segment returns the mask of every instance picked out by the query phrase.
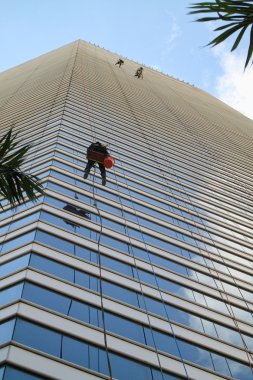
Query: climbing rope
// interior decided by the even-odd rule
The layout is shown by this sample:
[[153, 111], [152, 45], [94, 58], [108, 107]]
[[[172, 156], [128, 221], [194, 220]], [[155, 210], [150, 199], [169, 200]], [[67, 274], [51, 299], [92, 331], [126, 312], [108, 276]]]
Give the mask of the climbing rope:
[[[136, 263], [135, 257], [134, 256], [134, 261], [137, 275], [142, 297], [146, 311], [146, 313], [148, 320], [149, 325], [153, 340], [156, 352], [158, 362], [162, 378], [164, 380], [163, 370], [162, 369], [160, 360], [156, 344], [149, 315], [147, 309], [146, 301], [144, 295], [143, 288], [140, 279], [137, 266]], [[100, 218], [101, 228], [99, 236], [99, 243], [100, 241], [102, 230], [102, 219], [101, 214], [97, 205], [96, 198], [95, 200], [94, 185], [94, 181], [93, 183], [93, 194], [94, 204], [96, 208]], [[118, 188], [117, 176], [115, 173], [115, 168], [113, 168], [116, 182]], [[108, 130], [106, 130], [107, 137], [109, 142]], [[100, 274], [101, 272], [101, 260], [99, 264], [100, 270]], [[128, 237], [130, 245], [131, 245], [131, 241], [129, 235], [128, 236]], [[107, 358], [108, 363], [109, 361], [109, 353], [107, 350], [108, 353]], [[118, 194], [120, 200], [120, 194], [118, 189]], [[103, 300], [101, 298], [101, 306], [102, 304]], [[106, 331], [105, 327], [105, 323], [104, 326], [104, 331]], [[100, 294], [102, 294], [102, 290], [101, 288]], [[121, 207], [122, 206], [122, 202], [120, 202]], [[123, 214], [123, 210], [122, 208], [122, 212]], [[105, 344], [107, 345], [106, 341]], [[103, 306], [102, 309], [103, 311]]]
[[[172, 334], [174, 340], [179, 353], [179, 356], [183, 366], [184, 371], [186, 375], [186, 378], [189, 379], [189, 378], [184, 360], [179, 346], [177, 340], [171, 321], [169, 317], [167, 309], [165, 306], [165, 303], [156, 277], [155, 275], [156, 282], [160, 297], [162, 301], [166, 315]], [[143, 130], [129, 101], [120, 82], [116, 76], [113, 69], [112, 69], [110, 64], [108, 61], [108, 66], [109, 66], [118, 85], [121, 91], [133, 117], [135, 121], [139, 128], [139, 130], [142, 134], [143, 135], [145, 140], [145, 135]], [[138, 274], [138, 269], [136, 261], [136, 258], [134, 254], [134, 250], [132, 248], [133, 255], [136, 271]], [[122, 168], [127, 188], [130, 195], [130, 198], [132, 202], [132, 197], [129, 191], [128, 185], [125, 176], [124, 171]], [[157, 346], [156, 348], [157, 354], [159, 362], [160, 369], [162, 374], [162, 369], [158, 353]], [[149, 255], [149, 259], [153, 274], [154, 274], [154, 269]], [[142, 289], [142, 285], [139, 277], [139, 281], [141, 289]], [[136, 216], [136, 211], [133, 206], [133, 208]], [[147, 310], [147, 315], [149, 319], [149, 316], [148, 312]], [[139, 230], [141, 231], [140, 227], [140, 223], [139, 226]], [[129, 238], [130, 244], [131, 246], [131, 241]], [[144, 241], [145, 246], [146, 248], [146, 244]], [[150, 148], [151, 152], [153, 151]], [[138, 217], [137, 216], [137, 221], [138, 221]], [[119, 196], [120, 198], [120, 194], [119, 192]]]
[[[111, 363], [110, 359], [110, 355], [108, 345], [106, 327], [105, 312], [103, 296], [103, 280], [102, 271], [101, 254], [100, 247], [101, 239], [103, 228], [103, 222], [101, 213], [98, 206], [95, 194], [95, 189], [96, 167], [97, 163], [94, 166], [94, 172], [92, 182], [92, 194], [93, 204], [96, 209], [97, 214], [99, 218], [100, 224], [100, 229], [98, 233], [97, 246], [98, 258], [99, 280], [99, 291], [101, 310], [102, 323], [103, 335], [106, 357], [110, 380], [113, 380]], [[91, 119], [90, 112], [89, 110], [88, 117], [90, 122], [91, 130], [93, 138], [93, 142], [97, 141], [96, 140], [96, 132], [94, 124]], [[89, 94], [92, 98], [92, 94], [90, 91]], [[84, 91], [86, 91], [85, 87], [83, 85]], [[93, 97], [91, 100], [93, 101]]]
[[[130, 247], [130, 252], [132, 253], [134, 264], [135, 271], [137, 276], [137, 278], [141, 293], [148, 322], [149, 329], [150, 329], [153, 341], [156, 354], [158, 362], [160, 372], [161, 372], [162, 379], [164, 380], [164, 376], [162, 367], [160, 359], [156, 342], [154, 335], [153, 329], [150, 318], [149, 312], [148, 310], [142, 283], [140, 277], [138, 268], [136, 260], [136, 258], [129, 233], [126, 222], [125, 221], [125, 225], [124, 225], [128, 239], [128, 243]], [[124, 211], [122, 199], [120, 194], [117, 176], [117, 173], [114, 167], [114, 172], [116, 184], [118, 192], [118, 196], [120, 203], [119, 201], [121, 208], [121, 212], [124, 219], [125, 219], [124, 215]]]
[[99, 278], [99, 289], [100, 299], [101, 309], [102, 323], [104, 342], [108, 367], [110, 379], [111, 380], [113, 379], [112, 375], [112, 371], [109, 354], [108, 346], [106, 329], [105, 314], [103, 296], [103, 289], [102, 272], [101, 255], [100, 248], [100, 244], [103, 227], [102, 218], [97, 202], [95, 195], [95, 186], [94, 182], [96, 171], [96, 166], [95, 166], [93, 178], [93, 188], [92, 192], [93, 196], [93, 203], [96, 209], [100, 222], [100, 229], [97, 242], [98, 256]]

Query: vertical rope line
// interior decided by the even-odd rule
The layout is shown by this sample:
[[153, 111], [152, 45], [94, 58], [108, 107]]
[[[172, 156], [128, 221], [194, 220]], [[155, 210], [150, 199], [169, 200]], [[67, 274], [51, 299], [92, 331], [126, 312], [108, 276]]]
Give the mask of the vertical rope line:
[[[147, 307], [142, 286], [139, 275], [138, 269], [136, 263], [135, 256], [133, 255], [135, 266], [136, 271], [139, 284], [145, 309], [146, 309], [146, 313], [150, 329], [154, 345], [156, 352], [158, 363], [162, 377], [163, 380], [164, 380], [164, 377], [162, 368], [158, 352], [155, 339], [154, 337], [153, 330], [151, 324], [149, 315], [147, 311]], [[118, 196], [120, 200], [120, 204], [122, 209], [122, 215], [124, 215], [123, 206], [122, 208], [122, 203], [119, 192], [118, 185], [117, 177], [115, 173], [115, 168], [113, 168], [114, 172], [115, 179], [118, 191]], [[110, 141], [109, 139], [108, 132], [108, 128], [106, 128], [105, 131], [106, 137], [107, 135], [107, 140]], [[131, 247], [132, 248], [131, 243], [131, 241], [129, 236], [128, 234], [129, 244]], [[134, 254], [133, 250], [134, 249], [131, 249], [133, 253]], [[126, 224], [125, 227], [126, 229]]]
[[100, 298], [101, 308], [102, 322], [103, 332], [104, 342], [106, 354], [108, 368], [109, 372], [110, 380], [112, 380], [112, 371], [109, 354], [106, 329], [105, 315], [103, 297], [102, 273], [101, 256], [100, 248], [100, 244], [103, 227], [102, 221], [102, 217], [95, 197], [95, 186], [94, 182], [95, 178], [96, 166], [94, 170], [93, 183], [93, 191], [92, 189], [93, 199], [94, 205], [97, 211], [100, 221], [100, 229], [97, 243], [98, 247], [98, 256], [99, 278], [99, 288]]
[[[155, 349], [159, 367], [162, 377], [163, 380], [164, 380], [164, 376], [162, 367], [155, 338], [154, 337], [154, 333], [150, 318], [144, 293], [143, 288], [139, 274], [138, 268], [135, 255], [134, 250], [132, 246], [131, 240], [127, 226], [126, 221], [125, 224], [125, 228], [127, 232], [127, 235], [132, 254], [133, 257], [135, 270], [136, 270], [137, 278], [139, 285], [145, 309], [148, 322], [148, 325], [150, 329]], [[114, 172], [118, 193], [118, 197], [119, 197], [122, 215], [124, 218], [124, 211], [122, 199], [120, 195], [119, 187], [116, 172], [114, 168]]]
[[[116, 76], [114, 71], [111, 67], [110, 63], [108, 61], [108, 65], [115, 78], [116, 82], [117, 82], [120, 89], [129, 108], [136, 123], [139, 127], [140, 132], [141, 132], [144, 137], [144, 140], [146, 140], [144, 132], [142, 128], [128, 99], [122, 87], [120, 82]], [[173, 328], [171, 324], [170, 319], [168, 315], [167, 310], [165, 310], [167, 316], [171, 331], [172, 331], [173, 337], [179, 353], [180, 359], [182, 363], [187, 380], [189, 378], [182, 354], [175, 335], [174, 332]], [[160, 296], [162, 296], [159, 286], [158, 285], [158, 289]], [[148, 146], [152, 154], [152, 150], [150, 148], [149, 143]], [[152, 263], [151, 264], [152, 269], [154, 272], [154, 269]], [[161, 298], [164, 305], [164, 302], [163, 297], [161, 297]], [[134, 255], [135, 264], [136, 266], [136, 260]], [[126, 182], [127, 187], [128, 189], [128, 185]], [[130, 194], [130, 198], [132, 199], [131, 196]], [[140, 225], [139, 228], [140, 230]]]
[[[104, 343], [106, 355], [106, 359], [109, 373], [110, 380], [114, 379], [112, 375], [112, 370], [109, 353], [108, 345], [106, 328], [105, 313], [103, 297], [103, 282], [101, 256], [100, 245], [103, 228], [102, 216], [99, 209], [95, 195], [95, 189], [96, 167], [96, 163], [94, 166], [94, 172], [92, 182], [92, 193], [93, 203], [96, 209], [100, 222], [100, 229], [98, 234], [97, 247], [98, 257], [99, 279], [99, 290], [101, 309], [102, 324]], [[91, 126], [91, 130], [93, 138], [93, 141], [95, 141], [96, 135], [96, 131], [95, 126], [91, 122], [90, 111], [88, 114]], [[91, 97], [92, 103], [93, 101], [92, 92], [90, 92]], [[85, 87], [83, 87], [85, 92]], [[96, 66], [95, 71], [96, 73]]]
[[[145, 247], [145, 250], [148, 256], [149, 263], [151, 267], [153, 276], [154, 276], [156, 284], [156, 286], [158, 290], [160, 298], [162, 302], [163, 306], [172, 334], [174, 340], [178, 351], [179, 353], [179, 357], [183, 365], [186, 374], [186, 378], [189, 379], [185, 364], [181, 352], [172, 323], [167, 310], [166, 306], [157, 278], [150, 256], [145, 240], [143, 237], [142, 231], [140, 225], [138, 216], [134, 207], [133, 205], [134, 216], [135, 215], [139, 229], [140, 233], [141, 233], [143, 242]], [[122, 169], [126, 184], [127, 188], [131, 200], [132, 206], [134, 203], [131, 194], [131, 192], [128, 187], [127, 181], [125, 176], [124, 169]], [[134, 253], [133, 253], [136, 269], [138, 272], [136, 259]]]
[[[162, 378], [164, 380], [164, 376], [157, 347], [156, 342], [154, 336], [154, 334], [149, 315], [145, 298], [144, 293], [139, 274], [136, 261], [135, 255], [132, 246], [130, 237], [127, 228], [126, 223], [125, 226], [126, 231], [127, 229], [127, 234], [129, 242], [129, 246], [131, 247], [131, 251], [133, 255], [134, 263], [137, 276], [141, 292], [142, 298], [146, 312], [146, 314], [154, 345], [158, 362], [159, 367]], [[118, 192], [118, 196], [120, 201], [122, 216], [124, 216], [124, 211], [122, 201], [120, 195], [118, 183], [118, 181], [115, 168], [113, 168], [116, 184]], [[105, 130], [108, 142], [109, 140], [108, 132], [108, 128], [105, 129]], [[145, 338], [146, 340], [146, 337], [144, 333]]]

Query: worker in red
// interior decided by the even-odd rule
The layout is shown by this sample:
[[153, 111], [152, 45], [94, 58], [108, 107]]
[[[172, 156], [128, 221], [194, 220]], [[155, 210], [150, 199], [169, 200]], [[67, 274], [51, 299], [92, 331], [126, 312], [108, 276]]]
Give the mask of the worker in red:
[[[103, 158], [107, 156], [109, 156], [106, 146], [97, 141], [97, 142], [91, 144], [87, 149], [87, 156], [88, 160], [84, 173], [84, 179], [87, 179], [88, 176], [92, 167], [97, 163], [98, 163], [101, 174], [102, 180], [102, 185], [106, 185], [106, 172], [105, 167], [103, 163]], [[102, 158], [101, 160], [102, 162], [97, 161], [96, 159], [91, 159], [96, 156], [96, 153], [100, 153]]]

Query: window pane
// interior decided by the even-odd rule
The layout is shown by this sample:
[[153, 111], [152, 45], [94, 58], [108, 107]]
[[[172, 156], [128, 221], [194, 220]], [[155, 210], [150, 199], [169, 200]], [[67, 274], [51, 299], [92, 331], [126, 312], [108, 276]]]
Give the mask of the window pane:
[[74, 282], [74, 269], [71, 268], [67, 266], [54, 261], [40, 256], [35, 254], [32, 254], [31, 258], [30, 265], [31, 266], [47, 273], [49, 273], [58, 277], [63, 278], [69, 281]]
[[2, 290], [1, 289], [0, 306], [10, 303], [15, 300], [21, 298], [22, 291], [23, 287], [23, 283], [19, 284], [18, 285], [9, 287]]
[[22, 370], [17, 369], [13, 367], [7, 366], [5, 372], [3, 380], [42, 380], [42, 378]]
[[30, 254], [23, 256], [16, 259], [8, 262], [4, 264], [0, 265], [0, 269], [1, 277], [3, 277], [9, 274], [27, 266], [28, 266], [30, 255]]
[[3, 344], [11, 340], [12, 340], [13, 332], [15, 324], [15, 319], [11, 319], [11, 320], [4, 322], [3, 321], [0, 325], [0, 344]]
[[110, 359], [113, 371], [113, 377], [121, 380], [138, 379], [153, 380], [152, 377], [151, 368], [148, 366], [141, 364], [130, 359], [127, 359], [113, 353], [110, 353]]
[[15, 249], [25, 244], [30, 243], [34, 240], [35, 232], [36, 231], [32, 231], [28, 233], [20, 236], [7, 242], [3, 243], [1, 253], [3, 253], [13, 249]]
[[84, 367], [89, 367], [89, 355], [88, 344], [87, 344], [76, 339], [71, 338], [66, 336], [63, 336], [62, 343], [62, 358], [71, 362], [75, 363]]
[[32, 302], [37, 303], [47, 308], [52, 309], [61, 313], [66, 314], [67, 314], [69, 309], [71, 300], [69, 298], [62, 295], [51, 290], [49, 290], [40, 287], [31, 283], [26, 282], [24, 288], [24, 289], [22, 297]]
[[117, 316], [110, 313], [105, 313], [106, 329], [115, 333], [145, 344], [146, 343], [145, 341], [144, 330], [143, 326], [139, 324]]
[[14, 335], [14, 339], [18, 342], [28, 346], [56, 356], [60, 356], [61, 338], [61, 334], [49, 329], [39, 325], [34, 324], [30, 322], [20, 319], [18, 319], [15, 328]]

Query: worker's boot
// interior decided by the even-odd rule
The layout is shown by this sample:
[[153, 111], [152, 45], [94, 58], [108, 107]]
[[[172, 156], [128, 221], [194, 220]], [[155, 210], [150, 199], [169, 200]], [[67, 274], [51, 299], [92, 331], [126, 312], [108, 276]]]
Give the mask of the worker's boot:
[[104, 177], [102, 177], [102, 185], [105, 186], [106, 184], [106, 178]]
[[87, 171], [85, 171], [83, 177], [85, 179], [87, 179], [89, 174], [89, 172]]

